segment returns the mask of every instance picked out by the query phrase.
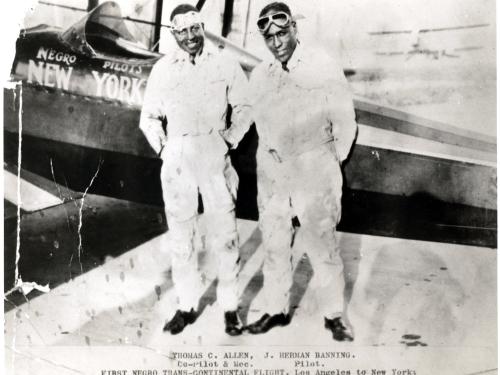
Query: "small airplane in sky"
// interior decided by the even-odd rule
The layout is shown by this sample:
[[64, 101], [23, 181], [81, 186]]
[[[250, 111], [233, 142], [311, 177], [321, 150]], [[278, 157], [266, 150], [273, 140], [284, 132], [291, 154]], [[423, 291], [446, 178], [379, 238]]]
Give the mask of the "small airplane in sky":
[[[376, 56], [406, 56], [406, 61], [418, 55], [422, 55], [435, 60], [442, 58], [460, 58], [462, 52], [468, 52], [483, 49], [483, 47], [478, 45], [470, 46], [458, 46], [454, 48], [446, 46], [446, 42], [441, 40], [433, 43], [425, 43], [425, 36], [431, 34], [444, 32], [448, 33], [455, 32], [462, 32], [466, 30], [485, 28], [491, 26], [485, 22], [480, 24], [462, 25], [458, 26], [434, 28], [427, 28], [416, 30], [404, 29], [406, 30], [387, 30], [368, 32], [370, 36], [384, 37], [396, 35], [409, 35], [411, 39], [411, 49], [403, 50], [375, 51]], [[425, 46], [428, 44], [439, 44], [443, 47], [436, 48], [432, 48]]]

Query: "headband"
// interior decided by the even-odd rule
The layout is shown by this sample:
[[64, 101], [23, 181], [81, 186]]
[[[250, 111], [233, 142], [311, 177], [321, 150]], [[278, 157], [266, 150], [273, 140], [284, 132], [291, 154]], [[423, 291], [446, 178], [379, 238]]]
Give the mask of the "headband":
[[189, 11], [189, 12], [181, 14], [177, 14], [172, 20], [172, 28], [177, 31], [181, 31], [182, 30], [190, 27], [196, 24], [200, 24], [203, 22], [199, 13], [194, 11]]

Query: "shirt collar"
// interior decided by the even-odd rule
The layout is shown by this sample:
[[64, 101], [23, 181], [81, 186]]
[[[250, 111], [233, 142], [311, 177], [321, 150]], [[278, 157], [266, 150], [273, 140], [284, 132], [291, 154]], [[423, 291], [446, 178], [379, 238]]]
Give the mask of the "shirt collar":
[[[205, 61], [211, 57], [217, 52], [216, 47], [212, 45], [213, 44], [206, 39], [204, 44], [203, 49], [199, 55], [194, 58], [196, 63]], [[176, 50], [172, 56], [172, 63], [181, 62], [183, 63], [186, 62], [190, 63], [190, 57], [188, 53], [177, 46]]]
[[[303, 49], [300, 44], [298, 41], [295, 49], [292, 55], [286, 64], [288, 71], [292, 71], [297, 68], [299, 64], [303, 59]], [[279, 60], [275, 58], [270, 64], [274, 69], [283, 69], [282, 64]]]
[[294, 70], [303, 59], [303, 50], [301, 47], [299, 42], [297, 42], [296, 48], [287, 63], [287, 67], [290, 71]]

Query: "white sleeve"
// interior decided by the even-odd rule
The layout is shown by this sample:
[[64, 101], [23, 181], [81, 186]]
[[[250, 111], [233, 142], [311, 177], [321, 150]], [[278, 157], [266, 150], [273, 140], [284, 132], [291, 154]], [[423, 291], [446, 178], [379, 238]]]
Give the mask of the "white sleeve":
[[153, 66], [145, 91], [139, 126], [143, 132], [147, 140], [156, 153], [159, 154], [166, 142], [166, 135], [162, 126], [162, 120], [166, 119], [164, 111], [164, 104], [162, 100], [161, 89], [161, 77], [165, 74], [162, 61], [161, 59]]
[[326, 96], [327, 110], [328, 118], [332, 126], [332, 133], [335, 145], [340, 162], [343, 162], [347, 157], [356, 137], [357, 129], [357, 124], [355, 120], [355, 113], [352, 95], [347, 83], [338, 82], [331, 82]]
[[232, 146], [232, 148], [236, 148], [239, 143], [249, 129], [253, 122], [250, 101], [250, 85], [242, 69], [238, 63], [235, 64], [230, 82], [228, 96], [228, 100], [232, 107], [232, 111], [231, 126], [227, 132], [225, 138]]

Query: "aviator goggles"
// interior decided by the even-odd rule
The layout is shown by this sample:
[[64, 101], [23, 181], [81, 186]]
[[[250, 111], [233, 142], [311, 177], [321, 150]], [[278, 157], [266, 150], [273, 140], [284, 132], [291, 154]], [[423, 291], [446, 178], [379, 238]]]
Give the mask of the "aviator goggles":
[[258, 19], [257, 24], [258, 28], [261, 33], [265, 33], [270, 27], [273, 24], [281, 28], [284, 28], [290, 25], [291, 21], [290, 15], [284, 12], [278, 12], [268, 16], [264, 16]]

